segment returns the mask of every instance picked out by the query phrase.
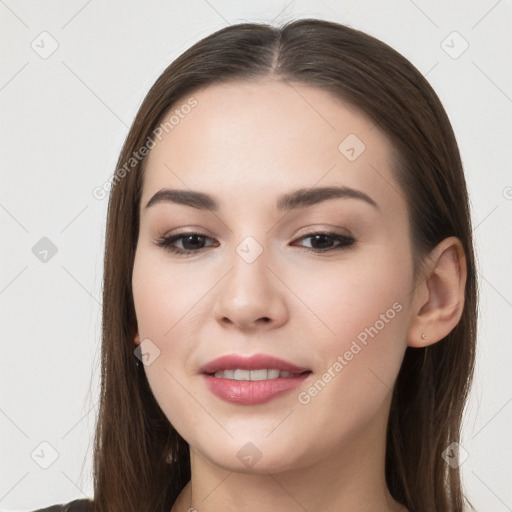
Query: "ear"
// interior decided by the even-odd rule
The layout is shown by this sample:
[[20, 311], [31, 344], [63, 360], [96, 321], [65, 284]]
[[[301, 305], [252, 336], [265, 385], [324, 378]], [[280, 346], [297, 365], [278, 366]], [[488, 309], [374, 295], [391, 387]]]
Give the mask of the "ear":
[[141, 343], [140, 336], [138, 332], [139, 331], [137, 331], [134, 338], [134, 344], [136, 347]]
[[464, 306], [465, 288], [467, 273], [466, 259], [463, 247], [459, 239], [455, 237], [448, 237], [438, 244], [430, 254], [425, 264], [421, 278], [416, 287], [413, 303], [412, 317], [408, 335], [408, 346], [420, 348], [431, 345], [442, 339], [450, 333], [460, 320]]

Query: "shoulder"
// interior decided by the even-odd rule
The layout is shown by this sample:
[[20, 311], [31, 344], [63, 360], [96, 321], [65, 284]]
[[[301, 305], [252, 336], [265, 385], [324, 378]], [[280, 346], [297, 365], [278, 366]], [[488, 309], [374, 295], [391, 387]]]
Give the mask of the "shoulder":
[[89, 499], [78, 499], [64, 504], [57, 504], [44, 508], [38, 509], [31, 512], [94, 512], [94, 502]]

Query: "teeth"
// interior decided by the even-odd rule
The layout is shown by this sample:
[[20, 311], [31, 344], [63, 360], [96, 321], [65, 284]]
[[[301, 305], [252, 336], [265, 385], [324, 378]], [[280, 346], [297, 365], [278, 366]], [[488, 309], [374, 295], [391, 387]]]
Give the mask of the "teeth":
[[233, 379], [236, 380], [251, 380], [251, 371], [247, 370], [237, 369], [234, 371], [234, 375]]
[[280, 371], [276, 369], [269, 369], [271, 370], [267, 370], [267, 378], [270, 379], [274, 379], [279, 378], [280, 374]]
[[234, 380], [257, 381], [271, 379], [296, 377], [298, 374], [293, 373], [276, 369], [259, 369], [255, 370], [233, 369], [228, 370], [220, 370], [215, 373], [215, 377]]

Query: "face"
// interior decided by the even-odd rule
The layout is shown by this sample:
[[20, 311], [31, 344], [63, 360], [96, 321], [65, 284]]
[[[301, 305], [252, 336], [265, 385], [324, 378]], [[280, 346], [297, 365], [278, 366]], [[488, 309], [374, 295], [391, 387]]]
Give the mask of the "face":
[[[140, 227], [132, 281], [139, 336], [149, 356], [144, 368], [155, 398], [173, 426], [197, 453], [219, 467], [235, 471], [271, 472], [300, 467], [341, 454], [385, 425], [393, 387], [406, 347], [413, 279], [409, 226], [406, 203], [394, 177], [392, 151], [389, 141], [368, 118], [351, 106], [318, 88], [270, 81], [211, 86], [193, 94], [197, 103], [150, 151], [146, 163], [140, 210]], [[258, 354], [278, 358], [307, 371], [300, 376], [275, 378], [276, 373], [252, 373], [264, 382], [243, 382], [229, 379], [229, 372], [215, 377], [202, 373], [202, 367], [216, 358], [233, 354], [245, 358]], [[169, 194], [151, 199], [164, 188], [210, 195], [191, 205]], [[276, 363], [260, 361], [253, 369], [275, 369]], [[323, 195], [315, 189], [335, 187], [342, 192]], [[282, 200], [302, 188], [306, 193]], [[230, 375], [248, 380], [248, 372]], [[242, 363], [231, 362], [226, 367], [241, 368]], [[248, 464], [247, 453], [257, 464]]]

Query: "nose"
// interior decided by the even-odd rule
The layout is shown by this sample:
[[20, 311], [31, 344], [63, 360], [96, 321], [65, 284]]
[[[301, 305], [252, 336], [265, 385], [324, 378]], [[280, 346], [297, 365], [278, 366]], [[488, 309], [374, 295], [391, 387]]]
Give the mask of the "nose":
[[249, 262], [236, 253], [232, 259], [232, 265], [217, 289], [216, 301], [214, 307], [214, 317], [224, 328], [233, 327], [246, 331], [252, 331], [260, 329], [274, 329], [286, 323], [288, 315], [285, 292], [287, 288], [276, 271], [268, 266], [264, 251], [255, 261]]

